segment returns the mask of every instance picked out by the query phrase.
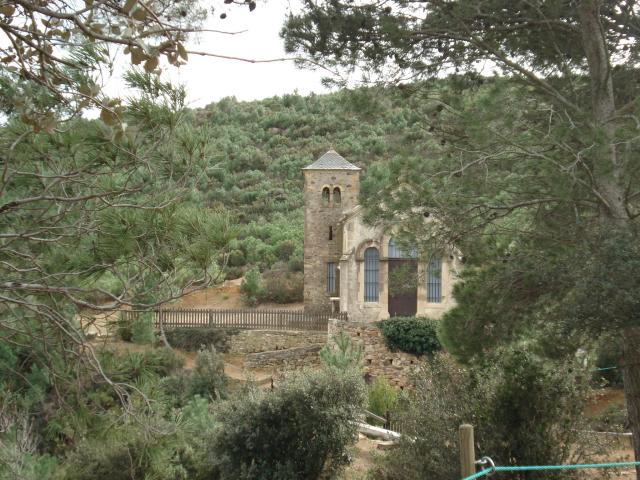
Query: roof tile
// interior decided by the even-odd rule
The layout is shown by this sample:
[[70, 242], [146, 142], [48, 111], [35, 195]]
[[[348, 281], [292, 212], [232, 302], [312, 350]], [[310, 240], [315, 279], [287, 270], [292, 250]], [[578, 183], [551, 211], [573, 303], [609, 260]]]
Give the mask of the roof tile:
[[302, 170], [362, 170], [346, 160], [334, 150], [330, 150], [314, 162]]

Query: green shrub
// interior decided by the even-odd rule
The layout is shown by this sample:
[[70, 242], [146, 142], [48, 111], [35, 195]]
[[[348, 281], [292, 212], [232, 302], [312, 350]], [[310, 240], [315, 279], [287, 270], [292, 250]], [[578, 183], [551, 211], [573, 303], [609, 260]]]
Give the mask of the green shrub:
[[297, 257], [292, 258], [288, 261], [287, 268], [292, 272], [303, 272], [304, 268], [304, 262], [303, 258], [299, 257], [295, 256]]
[[368, 410], [380, 416], [385, 416], [387, 412], [393, 411], [396, 405], [398, 396], [397, 391], [392, 387], [384, 376], [378, 376], [368, 390]]
[[199, 350], [212, 344], [218, 352], [228, 352], [230, 337], [238, 333], [238, 329], [226, 328], [186, 327], [183, 328], [173, 328], [165, 331], [165, 336], [168, 342], [172, 347], [188, 351], [195, 352]]
[[180, 463], [179, 452], [183, 444], [178, 438], [174, 424], [156, 417], [137, 418], [138, 419], [111, 429], [103, 435], [82, 441], [67, 459], [57, 478], [68, 480], [123, 480], [138, 479], [177, 480], [188, 479], [187, 472]]
[[103, 368], [107, 374], [113, 380], [121, 382], [135, 382], [156, 377], [165, 377], [180, 369], [184, 365], [184, 361], [173, 350], [163, 347], [159, 347], [140, 352], [127, 352], [121, 353], [111, 350], [105, 350], [101, 352], [100, 357]]
[[243, 251], [238, 249], [233, 250], [229, 253], [228, 262], [228, 267], [243, 267], [246, 263], [246, 259]]
[[261, 294], [262, 288], [262, 282], [259, 270], [257, 268], [253, 268], [247, 272], [241, 284], [240, 289], [243, 296], [243, 299], [247, 305], [254, 306], [257, 304], [259, 295]]
[[226, 397], [227, 382], [227, 378], [224, 371], [224, 360], [216, 351], [214, 347], [210, 346], [209, 348], [199, 351], [197, 355], [194, 368], [191, 374], [191, 383], [189, 388], [191, 395], [198, 395], [215, 400]]
[[323, 369], [319, 371], [303, 371], [288, 379], [273, 392], [252, 391], [241, 397], [223, 404], [217, 416], [220, 426], [209, 443], [208, 474], [201, 477], [245, 480], [256, 479], [318, 479], [321, 475], [332, 476], [348, 461], [346, 448], [357, 439], [356, 421], [365, 400], [365, 390], [359, 373], [353, 370], [338, 373], [334, 370]]
[[245, 269], [244, 267], [227, 267], [225, 270], [225, 279], [227, 280], [231, 280], [240, 278], [244, 275]]
[[184, 406], [193, 398], [191, 395], [191, 371], [187, 370], [183, 370], [166, 377], [160, 379], [159, 386], [160, 390], [164, 396], [163, 403], [173, 408], [179, 408]]
[[133, 333], [132, 332], [132, 322], [124, 317], [122, 313], [118, 314], [118, 319], [116, 323], [116, 334], [119, 339], [126, 342], [131, 342]]
[[620, 348], [619, 343], [607, 338], [598, 347], [596, 354], [596, 358], [595, 365], [596, 369], [594, 373], [597, 379], [604, 379], [609, 385], [621, 387], [623, 383], [622, 370], [620, 367], [620, 359], [622, 355]]
[[131, 342], [138, 344], [148, 344], [153, 342], [155, 337], [155, 333], [153, 319], [153, 312], [143, 312], [132, 322], [131, 329]]
[[284, 261], [284, 262], [288, 261], [296, 249], [296, 243], [291, 240], [284, 240], [276, 246], [276, 253], [280, 261]]
[[[480, 447], [476, 454], [478, 458], [488, 454], [497, 464], [537, 465], [574, 463], [589, 450], [593, 455], [594, 437], [580, 438], [579, 430], [586, 429], [582, 415], [587, 386], [586, 377], [578, 371], [573, 359], [563, 362], [552, 362], [527, 351], [524, 345], [500, 351], [485, 364], [470, 370], [461, 369], [447, 354], [437, 354], [422, 367], [415, 376], [412, 395], [399, 397], [396, 411], [403, 436], [394, 454], [385, 457], [373, 477], [382, 479], [435, 478], [442, 480], [459, 480], [457, 431], [460, 423], [474, 424], [476, 441]], [[573, 472], [529, 472], [526, 480], [575, 478]]]
[[353, 343], [350, 338], [343, 330], [332, 337], [333, 344], [328, 344], [323, 347], [319, 353], [321, 362], [324, 366], [338, 369], [339, 370], [344, 370], [356, 367], [360, 367], [363, 355], [362, 347]]
[[430, 319], [425, 317], [393, 317], [376, 323], [383, 335], [387, 347], [392, 351], [401, 351], [419, 356], [430, 355], [438, 351], [442, 348], [437, 336], [436, 329], [436, 321]]
[[303, 274], [300, 272], [295, 272], [289, 271], [287, 267], [281, 265], [270, 270], [263, 272], [262, 277], [262, 287], [257, 296], [258, 301], [263, 303], [268, 302], [278, 303], [282, 304], [300, 302], [303, 300]]

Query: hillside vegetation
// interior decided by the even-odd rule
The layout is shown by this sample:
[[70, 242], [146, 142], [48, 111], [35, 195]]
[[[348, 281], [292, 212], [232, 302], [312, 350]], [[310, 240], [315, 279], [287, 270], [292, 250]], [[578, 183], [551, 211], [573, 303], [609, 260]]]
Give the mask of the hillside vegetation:
[[286, 262], [290, 271], [302, 271], [303, 210], [302, 169], [332, 147], [348, 160], [363, 168], [363, 196], [369, 195], [368, 184], [385, 170], [379, 167], [398, 155], [427, 156], [431, 136], [423, 121], [434, 109], [434, 101], [411, 92], [406, 89], [365, 89], [310, 96], [289, 95], [252, 102], [239, 102], [232, 98], [227, 98], [192, 113], [190, 121], [202, 128], [202, 135], [207, 135], [210, 141], [202, 178], [196, 183], [192, 201], [205, 207], [224, 206], [232, 212], [242, 227], [238, 240], [232, 243], [232, 252], [229, 261], [229, 277], [237, 276], [245, 265], [256, 266], [263, 270], [279, 262]]

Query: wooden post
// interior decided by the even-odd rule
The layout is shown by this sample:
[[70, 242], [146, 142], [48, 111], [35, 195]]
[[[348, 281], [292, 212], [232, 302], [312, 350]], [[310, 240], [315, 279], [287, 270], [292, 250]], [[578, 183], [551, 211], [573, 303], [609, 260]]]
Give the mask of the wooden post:
[[473, 426], [468, 424], [464, 424], [459, 427], [460, 462], [462, 478], [465, 478], [476, 473], [475, 460], [474, 435]]

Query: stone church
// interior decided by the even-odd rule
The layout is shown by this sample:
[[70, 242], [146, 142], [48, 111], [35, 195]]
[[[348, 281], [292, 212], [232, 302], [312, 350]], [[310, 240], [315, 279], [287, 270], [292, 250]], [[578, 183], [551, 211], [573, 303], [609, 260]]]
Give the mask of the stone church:
[[426, 255], [429, 260], [421, 261], [415, 251], [404, 252], [394, 241], [393, 230], [363, 224], [361, 207], [358, 203], [361, 169], [347, 161], [334, 150], [330, 150], [304, 169], [305, 222], [304, 227], [304, 302], [306, 310], [312, 312], [346, 312], [351, 321], [372, 322], [393, 316], [407, 316], [420, 315], [437, 318], [453, 305], [452, 286], [460, 266], [456, 254]]

